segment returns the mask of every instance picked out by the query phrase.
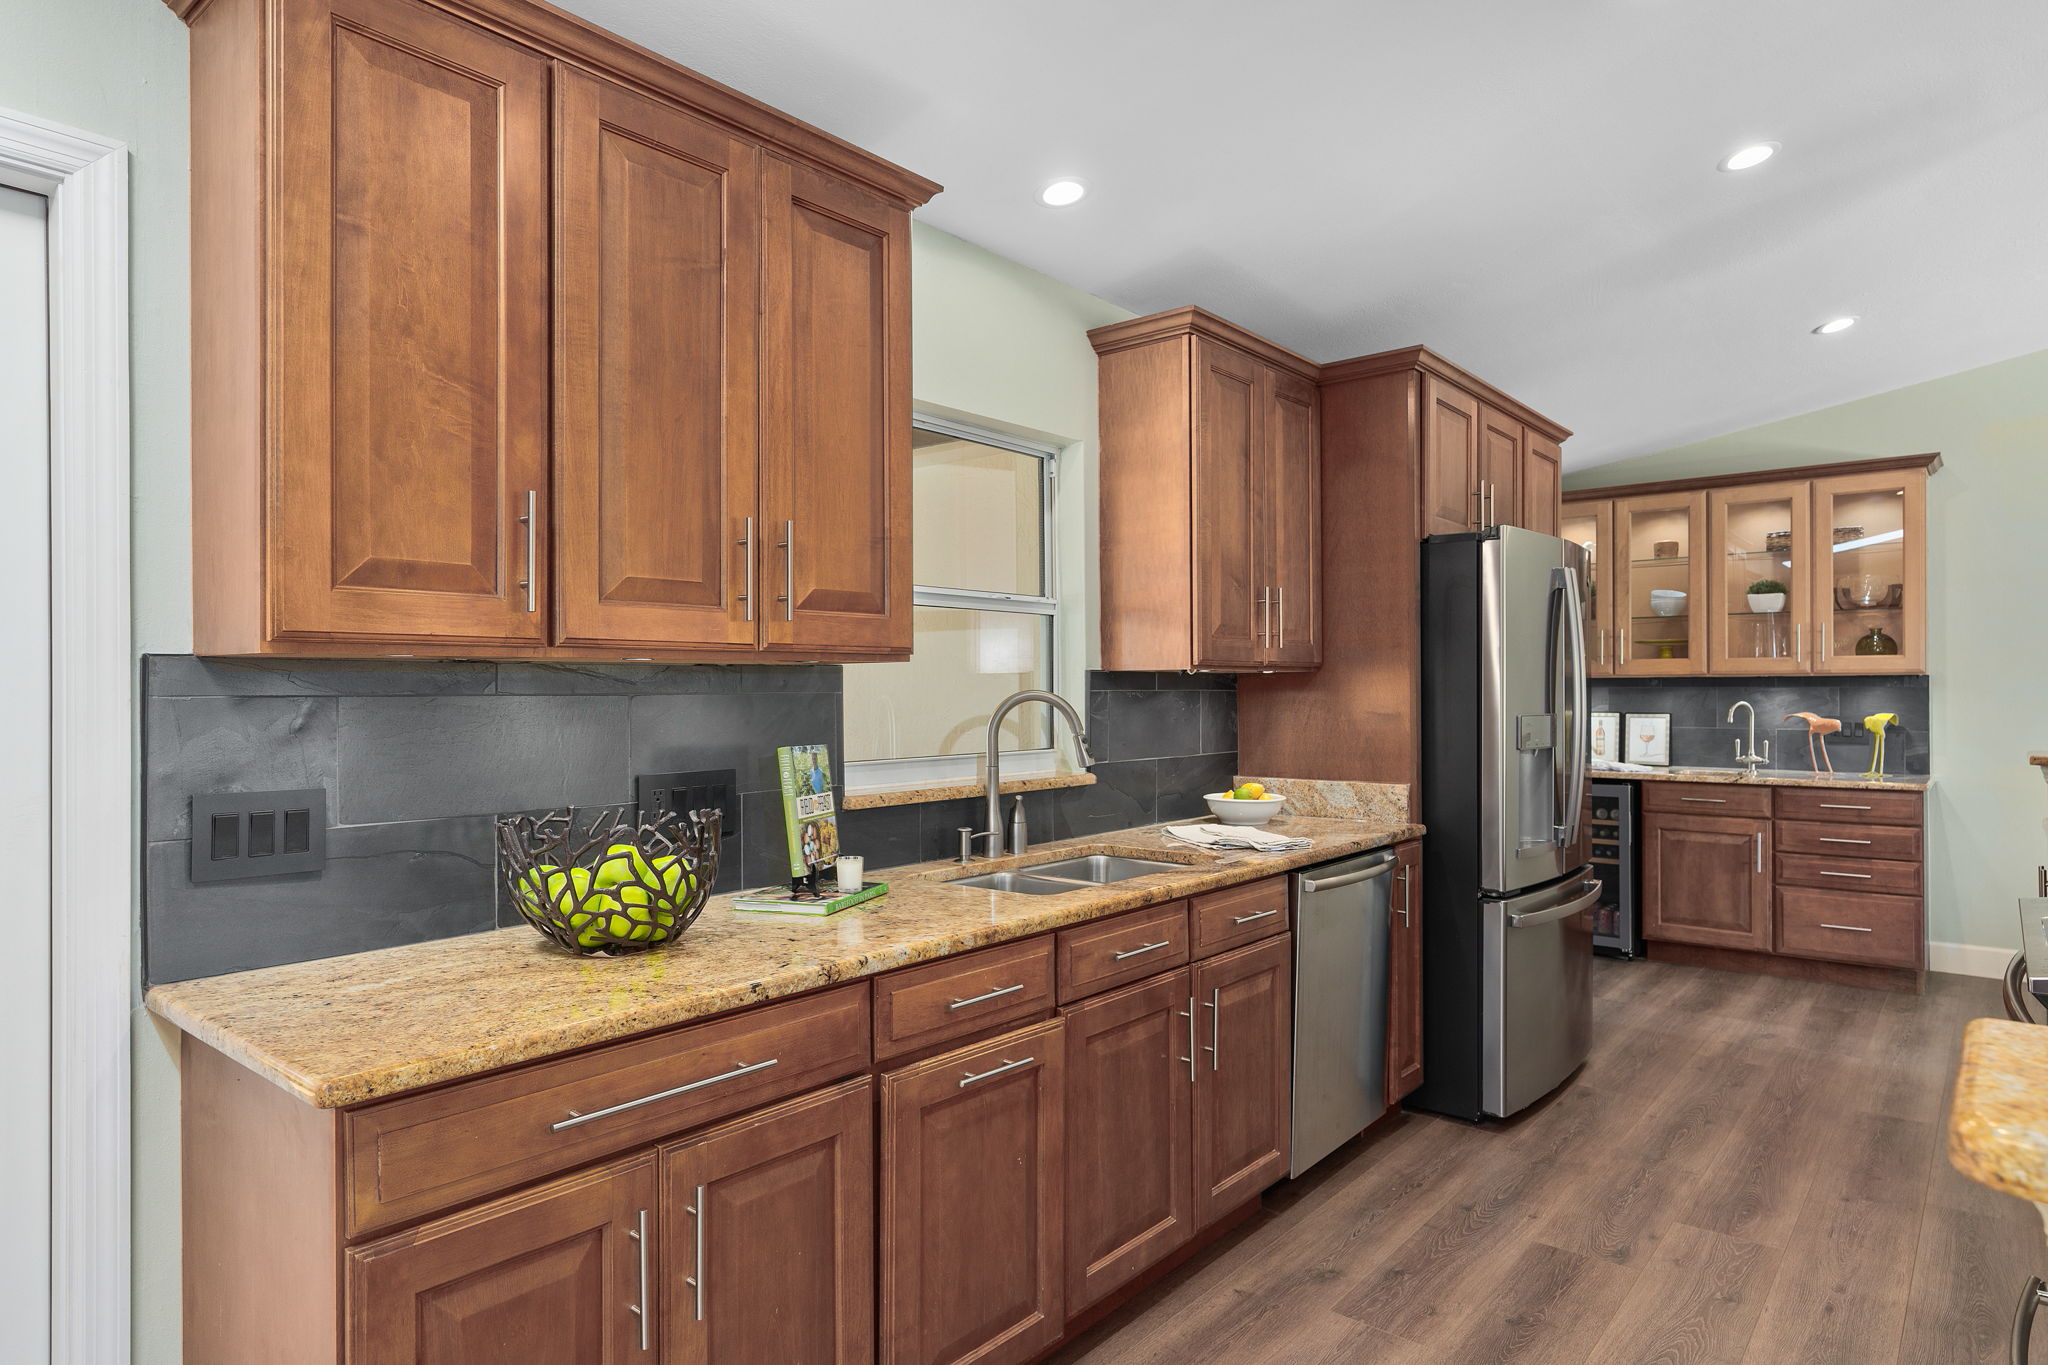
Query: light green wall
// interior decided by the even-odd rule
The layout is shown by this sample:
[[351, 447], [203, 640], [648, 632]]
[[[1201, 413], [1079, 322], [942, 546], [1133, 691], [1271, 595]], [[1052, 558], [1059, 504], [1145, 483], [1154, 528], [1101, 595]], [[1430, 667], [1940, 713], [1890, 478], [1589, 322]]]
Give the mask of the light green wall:
[[1930, 940], [2011, 950], [2017, 943], [2016, 897], [2032, 893], [2035, 867], [2048, 859], [2048, 785], [2026, 761], [2028, 750], [2048, 750], [2048, 552], [2048, 350], [1705, 441], [1572, 473], [1564, 482], [1572, 490], [1640, 481], [1939, 451], [1945, 464], [1929, 481], [1930, 749], [1937, 784], [1931, 794], [1927, 907]]

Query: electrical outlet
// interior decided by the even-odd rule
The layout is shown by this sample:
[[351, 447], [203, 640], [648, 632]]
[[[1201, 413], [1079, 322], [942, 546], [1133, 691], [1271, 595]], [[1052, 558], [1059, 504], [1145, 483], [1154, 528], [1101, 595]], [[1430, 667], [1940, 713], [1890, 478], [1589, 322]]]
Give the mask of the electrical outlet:
[[735, 769], [641, 775], [636, 778], [636, 794], [641, 820], [646, 820], [663, 811], [683, 812], [715, 808], [722, 812], [721, 837], [726, 840], [736, 837], [739, 831]]
[[323, 788], [286, 791], [215, 793], [191, 797], [190, 877], [194, 884], [321, 871], [325, 862], [326, 794]]

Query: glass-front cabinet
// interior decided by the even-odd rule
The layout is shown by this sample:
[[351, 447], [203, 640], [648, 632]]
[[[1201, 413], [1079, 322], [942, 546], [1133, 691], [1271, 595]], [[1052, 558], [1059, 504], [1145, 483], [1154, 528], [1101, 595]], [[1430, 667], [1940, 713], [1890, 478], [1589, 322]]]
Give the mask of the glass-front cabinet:
[[1705, 493], [1694, 491], [1625, 498], [1613, 503], [1615, 674], [1626, 676], [1699, 674], [1708, 670], [1708, 653], [1704, 623], [1707, 617], [1707, 501]]
[[1812, 597], [1818, 628], [1816, 671], [1839, 674], [1909, 673], [1925, 671], [1927, 607], [1925, 473], [1909, 471], [1815, 479], [1812, 483], [1813, 528], [1819, 566]]
[[1804, 480], [1713, 489], [1709, 494], [1710, 557], [1708, 599], [1709, 668], [1716, 673], [1766, 675], [1810, 672], [1818, 648], [1812, 617], [1814, 577], [1811, 484]]
[[1613, 615], [1613, 553], [1614, 536], [1613, 505], [1609, 500], [1564, 504], [1559, 533], [1564, 540], [1581, 546], [1587, 555], [1587, 580], [1582, 589], [1588, 675], [1611, 676], [1615, 670], [1616, 646]]

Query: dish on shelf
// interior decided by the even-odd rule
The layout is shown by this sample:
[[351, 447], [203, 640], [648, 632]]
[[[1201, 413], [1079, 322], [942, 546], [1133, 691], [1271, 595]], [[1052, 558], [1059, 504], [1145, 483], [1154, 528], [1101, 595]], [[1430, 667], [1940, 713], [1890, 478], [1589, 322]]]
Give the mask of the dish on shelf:
[[1688, 595], [1685, 591], [1666, 589], [1655, 589], [1650, 592], [1649, 597], [1650, 606], [1653, 614], [1663, 617], [1673, 617], [1685, 614], [1687, 609]]

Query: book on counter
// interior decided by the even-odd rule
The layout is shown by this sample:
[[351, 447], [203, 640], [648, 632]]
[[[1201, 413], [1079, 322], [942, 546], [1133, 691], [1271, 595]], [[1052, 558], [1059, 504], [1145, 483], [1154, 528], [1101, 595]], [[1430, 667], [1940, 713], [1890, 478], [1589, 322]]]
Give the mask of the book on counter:
[[735, 910], [825, 916], [878, 899], [888, 891], [886, 882], [865, 882], [858, 891], [847, 892], [831, 891], [794, 891], [786, 886], [770, 887], [738, 895], [730, 905]]
[[776, 751], [791, 878], [809, 878], [818, 870], [831, 867], [840, 851], [828, 747], [823, 745], [783, 746]]

